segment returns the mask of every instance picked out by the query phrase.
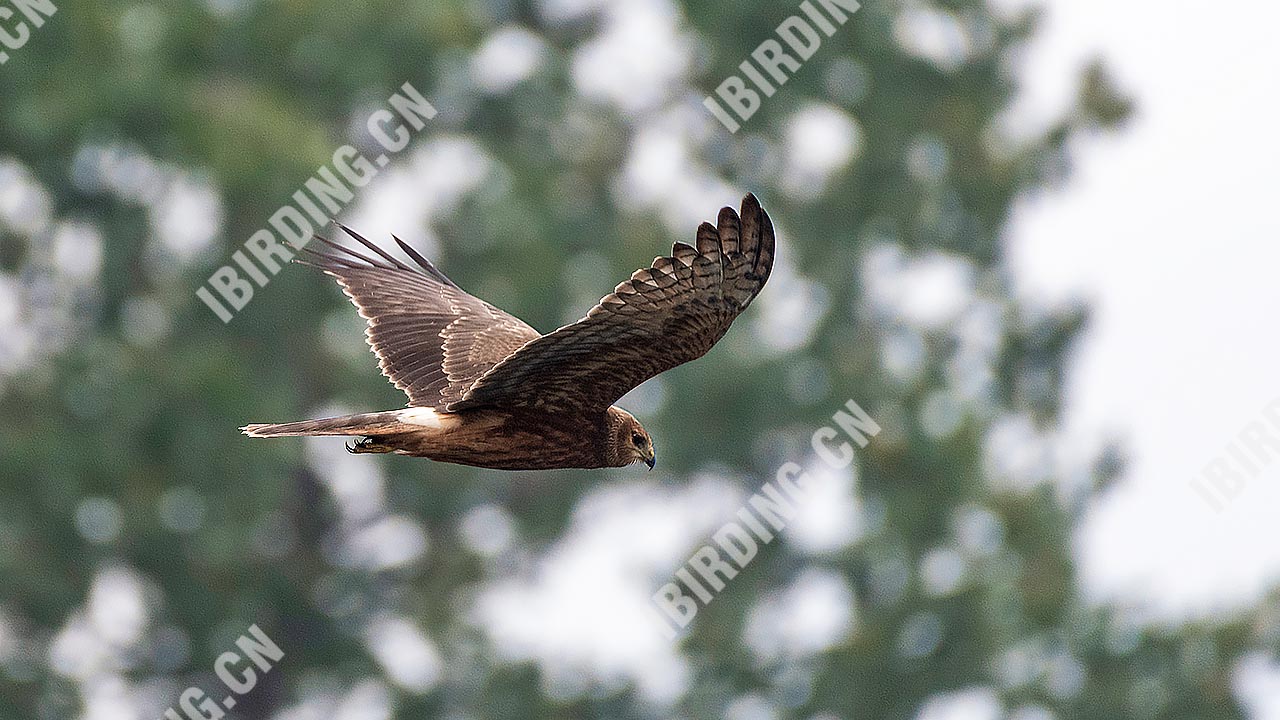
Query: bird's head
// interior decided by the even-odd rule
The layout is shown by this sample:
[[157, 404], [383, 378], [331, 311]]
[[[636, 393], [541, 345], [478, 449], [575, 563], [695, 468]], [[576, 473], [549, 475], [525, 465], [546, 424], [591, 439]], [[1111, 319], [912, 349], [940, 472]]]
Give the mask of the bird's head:
[[648, 432], [644, 429], [636, 418], [629, 413], [616, 407], [610, 407], [608, 414], [608, 425], [610, 433], [608, 446], [606, 450], [608, 465], [615, 467], [620, 467], [643, 461], [651, 470], [655, 464], [655, 455], [652, 440]]

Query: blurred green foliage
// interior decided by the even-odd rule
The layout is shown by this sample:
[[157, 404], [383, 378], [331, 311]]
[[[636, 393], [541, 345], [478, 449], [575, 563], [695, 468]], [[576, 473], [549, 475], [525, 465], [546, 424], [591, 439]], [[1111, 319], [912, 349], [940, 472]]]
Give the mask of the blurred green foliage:
[[[552, 22], [543, 8], [516, 0], [412, 2], [173, 2], [66, 3], [0, 71], [0, 157], [19, 161], [50, 196], [52, 218], [91, 224], [104, 240], [97, 284], [79, 300], [67, 346], [0, 385], [0, 604], [18, 648], [0, 663], [0, 718], [82, 717], [85, 688], [48, 661], [55, 635], [80, 611], [101, 568], [123, 564], [147, 579], [153, 626], [180, 630], [189, 651], [171, 668], [144, 650], [119, 672], [134, 683], [168, 678], [170, 690], [210, 682], [213, 659], [254, 622], [286, 649], [286, 661], [235, 710], [241, 718], [272, 717], [321, 685], [342, 687], [382, 671], [360, 638], [360, 620], [386, 607], [414, 618], [453, 669], [430, 693], [396, 692], [397, 717], [644, 717], [657, 714], [627, 687], [562, 697], [546, 694], [537, 664], [504, 664], [465, 616], [485, 565], [458, 537], [458, 520], [479, 504], [496, 503], [512, 515], [526, 552], [538, 553], [562, 536], [577, 500], [598, 485], [636, 478], [634, 471], [508, 475], [400, 458], [360, 458], [388, 472], [387, 506], [422, 521], [432, 544], [422, 560], [379, 572], [338, 567], [325, 547], [340, 530], [340, 510], [295, 442], [248, 441], [235, 431], [244, 422], [298, 419], [333, 401], [358, 410], [402, 405], [363, 350], [354, 314], [325, 277], [290, 266], [225, 326], [193, 293], [306, 180], [399, 85], [411, 81], [442, 111], [423, 136], [466, 136], [497, 164], [482, 186], [427, 226], [397, 229], [406, 240], [438, 236], [437, 261], [455, 280], [545, 331], [584, 309], [580, 288], [558, 280], [582, 253], [604, 260], [589, 292], [599, 296], [679, 236], [656, 215], [620, 210], [615, 188], [640, 124], [663, 107], [630, 114], [576, 89], [572, 57], [602, 26], [598, 12]], [[745, 693], [766, 698], [789, 717], [912, 718], [936, 695], [984, 686], [1017, 718], [1240, 718], [1230, 687], [1231, 664], [1253, 643], [1248, 618], [1169, 630], [1136, 625], [1127, 610], [1085, 603], [1071, 555], [1072, 529], [1091, 493], [1115, 468], [1079, 460], [1090, 481], [1072, 484], [1041, 458], [1033, 482], [1008, 482], [989, 458], [993, 430], [1012, 417], [1049, 436], [1058, 426], [1066, 352], [1085, 321], [1084, 310], [1031, 311], [1011, 302], [1001, 238], [1015, 199], [1066, 177], [1071, 140], [1121, 123], [1130, 109], [1097, 66], [1082, 75], [1080, 98], [1060, 122], [1014, 142], [996, 131], [1017, 92], [1017, 54], [1036, 30], [1036, 16], [1000, 14], [977, 0], [948, 0], [937, 5], [972, 41], [960, 62], [946, 68], [902, 47], [899, 3], [869, 3], [734, 136], [715, 125], [691, 149], [690, 162], [735, 187], [757, 191], [778, 223], [787, 264], [821, 291], [818, 324], [800, 347], [764, 353], [744, 320], [708, 358], [664, 377], [665, 403], [643, 420], [656, 437], [668, 484], [714, 469], [752, 490], [784, 460], [804, 457], [808, 434], [852, 396], [886, 428], [859, 457], [859, 499], [877, 521], [852, 545], [813, 560], [784, 540], [766, 549], [696, 621], [682, 645], [694, 676], [670, 716], [717, 717]], [[213, 247], [185, 261], [155, 251], [157, 230], [146, 205], [75, 179], [86, 147], [119, 146], [211, 181], [225, 210]], [[905, 262], [939, 252], [972, 272], [971, 306], [993, 319], [975, 393], [954, 388], [966, 341], [949, 325], [922, 327], [874, 305], [865, 259], [887, 247]], [[811, 562], [844, 576], [858, 601], [856, 631], [814, 656], [762, 663], [741, 640], [751, 606], [774, 596]], [[667, 105], [698, 105], [794, 7], [726, 0], [676, 6], [694, 60]], [[783, 191], [786, 128], [797, 108], [824, 102], [857, 120], [859, 152], [811, 195]], [[507, 93], [483, 93], [469, 83], [470, 54], [497, 26], [525, 26], [547, 43], [544, 66]], [[975, 512], [999, 528], [997, 545], [975, 559], [955, 592], [929, 593], [918, 566], [930, 550], [957, 545], [957, 527]], [[0, 226], [0, 269], [15, 274], [41, 256], [44, 239]], [[121, 527], [102, 542], [85, 537], [86, 498], [104, 498], [119, 509]], [[144, 343], [128, 328], [138, 298], [161, 310], [169, 330]], [[203, 508], [199, 521], [179, 530], [160, 508], [195, 497]], [[935, 627], [942, 637], [924, 653], [903, 651], [911, 629]], [[334, 612], [316, 599], [335, 586], [359, 600], [355, 612]], [[927, 419], [938, 399], [952, 399], [950, 428], [931, 431]], [[887, 364], [892, 348], [908, 347], [907, 371]], [[912, 169], [919, 156], [937, 166], [933, 174]]]

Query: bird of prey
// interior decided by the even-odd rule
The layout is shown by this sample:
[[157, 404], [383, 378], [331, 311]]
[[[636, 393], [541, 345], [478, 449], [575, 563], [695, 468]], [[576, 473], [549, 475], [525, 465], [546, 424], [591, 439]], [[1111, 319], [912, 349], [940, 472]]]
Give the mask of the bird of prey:
[[706, 354], [762, 289], [772, 270], [776, 236], [770, 219], [753, 194], [746, 195], [739, 214], [727, 206], [720, 211], [717, 224], [702, 223], [693, 245], [675, 243], [670, 257], [659, 257], [624, 281], [579, 320], [543, 336], [521, 320], [462, 290], [408, 244], [393, 238], [418, 267], [408, 265], [346, 227], [342, 228], [373, 255], [366, 255], [317, 236], [332, 252], [306, 250], [305, 262], [334, 277], [367, 322], [366, 337], [384, 375], [409, 397], [408, 408], [281, 424], [251, 424], [240, 429], [252, 437], [341, 435], [361, 438], [347, 449], [357, 453], [394, 453], [480, 467], [511, 470], [620, 467], [643, 461], [652, 469], [656, 459], [651, 437], [634, 416], [612, 404], [643, 381]]

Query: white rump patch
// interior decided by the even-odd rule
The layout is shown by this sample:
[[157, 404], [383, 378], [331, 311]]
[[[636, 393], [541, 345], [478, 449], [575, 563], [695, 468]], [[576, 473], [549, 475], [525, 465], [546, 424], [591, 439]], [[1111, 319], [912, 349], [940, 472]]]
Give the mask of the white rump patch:
[[438, 429], [446, 429], [456, 424], [456, 417], [447, 414], [443, 415], [430, 408], [409, 408], [398, 412], [397, 417], [403, 423]]

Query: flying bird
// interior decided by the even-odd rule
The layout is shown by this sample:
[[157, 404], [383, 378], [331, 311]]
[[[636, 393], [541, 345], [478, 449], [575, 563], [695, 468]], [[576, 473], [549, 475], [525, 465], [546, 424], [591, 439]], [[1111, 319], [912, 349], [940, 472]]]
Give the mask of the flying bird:
[[487, 468], [511, 470], [620, 467], [643, 461], [652, 470], [656, 456], [650, 435], [633, 415], [612, 404], [643, 381], [706, 354], [765, 285], [773, 265], [775, 237], [771, 220], [754, 195], [746, 195], [739, 214], [727, 206], [720, 211], [717, 224], [702, 223], [693, 245], [675, 243], [671, 256], [658, 258], [623, 282], [579, 320], [543, 336], [521, 320], [462, 290], [408, 244], [393, 238], [417, 267], [410, 266], [346, 227], [341, 228], [373, 254], [367, 255], [317, 236], [332, 252], [304, 248], [298, 259], [335, 278], [367, 323], [366, 337], [384, 375], [410, 398], [407, 408], [280, 424], [250, 424], [240, 430], [252, 437], [335, 435], [360, 437], [347, 449], [356, 453], [394, 453]]

